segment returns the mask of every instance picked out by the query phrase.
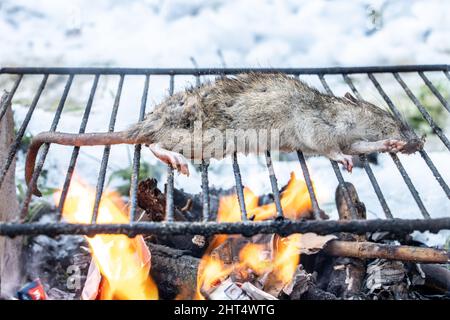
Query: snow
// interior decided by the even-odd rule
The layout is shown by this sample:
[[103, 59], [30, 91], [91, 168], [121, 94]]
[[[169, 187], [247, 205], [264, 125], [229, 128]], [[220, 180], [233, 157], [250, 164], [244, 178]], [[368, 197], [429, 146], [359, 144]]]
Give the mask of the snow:
[[[217, 51], [222, 50], [227, 66], [308, 66], [389, 64], [449, 62], [450, 42], [446, 41], [450, 27], [446, 12], [450, 11], [450, 3], [444, 0], [418, 1], [403, 0], [393, 1], [328, 1], [324, 0], [308, 1], [266, 1], [254, 0], [234, 1], [216, 0], [136, 1], [76, 0], [69, 3], [47, 0], [5, 0], [1, 2], [0, 20], [2, 49], [0, 64], [5, 65], [109, 65], [122, 66], [185, 67], [190, 65], [190, 57], [195, 57], [201, 66], [221, 66]], [[369, 13], [372, 8], [382, 12], [382, 19], [372, 23]], [[374, 32], [373, 27], [382, 21], [381, 29]]]
[[[113, 66], [136, 67], [192, 67], [192, 56], [200, 67], [221, 67], [224, 61], [227, 67], [295, 67], [450, 63], [450, 18], [450, 1], [384, 0], [329, 1], [191, 0], [100, 1], [2, 0], [0, 4], [0, 66]], [[422, 216], [391, 159], [382, 154], [379, 165], [372, 167], [394, 216], [402, 218], [418, 218]], [[401, 156], [404, 165], [432, 217], [449, 216], [450, 204], [443, 191], [419, 155]], [[119, 77], [101, 77], [86, 131], [103, 131], [107, 129]], [[77, 132], [93, 77], [83, 76], [75, 79], [58, 127], [62, 131]], [[27, 131], [36, 133], [49, 128], [66, 79], [51, 75]], [[308, 162], [318, 193], [320, 205], [335, 218], [334, 193], [337, 182], [328, 160], [321, 158], [310, 158]], [[122, 130], [138, 119], [143, 83], [143, 77], [126, 77], [115, 129]], [[271, 191], [263, 159], [240, 157], [243, 183], [259, 194]], [[382, 218], [384, 214], [364, 170], [356, 168], [352, 174], [343, 173], [346, 180], [355, 184], [371, 218]], [[50, 149], [45, 168], [51, 167], [49, 181], [53, 186], [61, 186], [73, 149], [54, 145]], [[76, 169], [78, 173], [95, 184], [103, 151], [102, 147], [82, 148]], [[31, 77], [24, 80], [14, 99], [15, 118], [19, 125], [24, 118], [40, 77]], [[427, 151], [446, 181], [450, 184], [449, 153], [432, 137], [427, 144]], [[213, 186], [227, 188], [234, 184], [230, 159], [211, 165], [210, 181]], [[151, 77], [148, 110], [168, 95], [168, 77], [156, 76]], [[133, 151], [132, 147], [113, 146], [108, 171], [129, 166], [129, 156]], [[293, 170], [301, 177], [298, 161], [274, 162], [280, 187], [285, 184]], [[176, 176], [176, 185], [194, 193], [200, 191], [200, 175], [191, 167], [192, 177]], [[366, 99], [384, 106], [384, 102], [367, 80], [355, 77], [357, 87]], [[379, 76], [389, 94], [398, 94], [400, 89], [391, 76]], [[336, 77], [328, 76], [327, 80], [336, 94], [342, 94], [349, 89]], [[176, 77], [175, 91], [195, 83], [194, 77]], [[148, 150], [143, 150], [142, 159], [153, 164], [158, 163]], [[0, 89], [8, 89], [12, 84], [0, 75]], [[420, 81], [404, 77], [412, 89], [417, 89]], [[316, 77], [303, 77], [311, 84], [322, 89]], [[381, 12], [383, 16], [372, 21], [370, 12]], [[23, 162], [19, 161], [17, 176], [23, 176]], [[445, 236], [439, 235], [433, 238], [435, 242], [445, 240]], [[446, 81], [443, 75], [436, 75], [433, 80]]]

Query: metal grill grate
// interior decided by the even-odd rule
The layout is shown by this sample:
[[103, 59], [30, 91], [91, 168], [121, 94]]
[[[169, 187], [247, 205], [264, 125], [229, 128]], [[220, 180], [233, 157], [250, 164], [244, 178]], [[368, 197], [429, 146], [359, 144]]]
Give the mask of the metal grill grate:
[[[450, 218], [432, 219], [409, 175], [397, 155], [389, 154], [401, 175], [424, 219], [395, 219], [368, 161], [366, 156], [360, 156], [365, 171], [387, 219], [380, 219], [360, 221], [320, 221], [321, 211], [312, 184], [310, 173], [303, 153], [299, 150], [297, 154], [309, 194], [316, 221], [294, 221], [284, 218], [280, 198], [280, 194], [270, 152], [266, 154], [266, 162], [277, 213], [276, 219], [272, 221], [254, 222], [247, 218], [240, 170], [236, 154], [233, 154], [232, 159], [236, 190], [241, 211], [241, 222], [231, 223], [210, 222], [208, 175], [208, 163], [204, 161], [201, 166], [201, 181], [203, 209], [203, 218], [201, 222], [174, 222], [174, 171], [168, 166], [166, 213], [166, 222], [136, 222], [137, 194], [138, 176], [140, 164], [141, 146], [136, 144], [133, 157], [130, 196], [130, 223], [118, 225], [114, 224], [95, 224], [103, 191], [110, 152], [110, 146], [105, 146], [97, 181], [95, 201], [91, 225], [59, 223], [48, 224], [8, 222], [0, 223], [0, 235], [9, 236], [28, 234], [46, 234], [51, 236], [61, 234], [74, 234], [121, 233], [132, 236], [138, 234], [202, 234], [206, 235], [218, 233], [252, 235], [258, 233], [278, 233], [283, 235], [298, 232], [315, 232], [319, 233], [344, 232], [364, 233], [377, 231], [404, 232], [450, 229]], [[159, 69], [113, 68], [0, 68], [0, 75], [8, 74], [17, 76], [10, 90], [10, 94], [5, 104], [0, 107], [0, 121], [4, 115], [8, 106], [24, 78], [30, 75], [42, 75], [42, 79], [14, 142], [10, 147], [6, 162], [0, 170], [0, 189], [7, 172], [16, 154], [41, 95], [45, 89], [49, 75], [68, 75], [62, 96], [55, 112], [50, 130], [55, 132], [69, 92], [75, 77], [81, 75], [95, 75], [78, 133], [85, 133], [100, 76], [116, 75], [120, 77], [113, 104], [108, 130], [114, 132], [124, 82], [127, 75], [139, 75], [145, 77], [138, 121], [144, 118], [146, 108], [150, 77], [154, 75], [169, 75], [169, 94], [173, 95], [176, 76], [185, 75], [195, 76], [197, 85], [200, 85], [200, 76], [209, 75], [227, 76], [250, 71], [267, 73], [272, 72], [281, 72], [298, 77], [305, 75], [316, 75], [327, 93], [333, 93], [324, 76], [331, 75], [339, 75], [358, 98], [363, 98], [356, 88], [350, 75], [357, 74], [366, 75], [396, 117], [400, 118], [401, 114], [374, 74], [391, 74], [401, 87], [445, 146], [450, 151], [449, 140], [424, 107], [403, 80], [399, 73], [410, 73], [417, 74], [446, 110], [450, 112], [449, 104], [424, 72], [443, 73], [450, 82], [449, 65], [419, 65], [415, 66], [313, 68], [257, 69], [239, 69], [235, 68], [213, 69]], [[65, 202], [79, 153], [81, 147], [74, 147], [66, 175], [58, 208], [60, 215]], [[420, 154], [431, 173], [440, 185], [446, 196], [442, 201], [448, 201], [450, 197], [450, 189], [438, 170], [426, 152], [422, 150]], [[356, 217], [356, 210], [345, 187], [345, 182], [337, 163], [331, 160], [332, 168], [339, 184], [343, 187], [345, 198], [353, 216]], [[43, 168], [49, 148], [47, 143], [40, 153], [32, 179], [31, 184], [36, 182]], [[22, 217], [27, 213], [32, 196], [30, 187], [24, 197], [21, 209]]]

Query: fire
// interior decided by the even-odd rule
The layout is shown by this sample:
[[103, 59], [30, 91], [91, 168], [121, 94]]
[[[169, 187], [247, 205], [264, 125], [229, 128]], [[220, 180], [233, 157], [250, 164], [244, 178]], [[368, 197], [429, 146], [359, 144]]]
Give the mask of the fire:
[[273, 268], [275, 277], [285, 285], [287, 285], [291, 281], [293, 277], [300, 258], [298, 250], [298, 244], [300, 241], [301, 234], [293, 234], [289, 236], [284, 238], [280, 238], [278, 242], [278, 247], [275, 253], [274, 264]]
[[240, 267], [244, 267], [249, 268], [259, 275], [270, 273], [280, 282], [282, 286], [289, 284], [294, 275], [297, 266], [299, 262], [298, 245], [300, 241], [301, 234], [293, 234], [285, 238], [275, 237], [275, 243], [276, 247], [273, 251], [273, 256], [268, 256], [267, 245], [249, 243], [241, 250], [239, 255], [240, 261]]
[[[286, 218], [293, 219], [297, 219], [308, 213], [311, 208], [311, 204], [309, 195], [306, 184], [303, 180], [296, 178], [295, 173], [292, 172], [290, 180], [284, 192], [282, 193], [280, 202], [283, 209], [283, 213]], [[274, 202], [260, 207], [256, 206], [247, 209], [249, 216], [254, 216], [254, 220], [259, 221], [275, 218], [276, 214], [276, 208]]]
[[[277, 282], [279, 286], [284, 287], [291, 282], [299, 261], [298, 245], [301, 235], [296, 233], [284, 238], [276, 236], [270, 244], [248, 243], [239, 251], [239, 261], [231, 265], [227, 265], [216, 257], [211, 256], [211, 252], [227, 239], [234, 236], [219, 235], [215, 237], [203, 258], [200, 265], [197, 280], [197, 298], [203, 299], [202, 291], [206, 292], [227, 278], [233, 271], [249, 269], [256, 274], [260, 276], [268, 274], [270, 278], [268, 282]], [[286, 188], [281, 195], [281, 203], [285, 217], [292, 219], [296, 219], [310, 214], [311, 204], [306, 184], [303, 180], [296, 178], [295, 174], [291, 172], [291, 178]], [[244, 196], [248, 217], [258, 221], [270, 219], [276, 217], [276, 208], [274, 203], [258, 206], [258, 197], [250, 189], [244, 188]], [[241, 214], [237, 196], [234, 194], [220, 198], [217, 221], [222, 222], [235, 222], [241, 220]]]
[[249, 243], [240, 250], [239, 255], [239, 260], [242, 265], [251, 269], [256, 273], [261, 275], [267, 272], [271, 269], [271, 258], [268, 254], [268, 252], [265, 245], [261, 244], [257, 244]]
[[[90, 247], [93, 259], [102, 276], [102, 281], [98, 298], [102, 300], [143, 300], [158, 299], [158, 291], [156, 286], [149, 274], [150, 266], [150, 253], [141, 235], [131, 239], [125, 235], [97, 235], [93, 237], [86, 237]], [[91, 220], [95, 196], [95, 190], [85, 183], [79, 178], [74, 176], [63, 209], [63, 217], [67, 222], [88, 224]], [[125, 205], [121, 200], [119, 195], [113, 192], [105, 192], [100, 203], [97, 219], [97, 223], [129, 223]], [[59, 201], [61, 191], [55, 193], [55, 200]]]
[[211, 257], [206, 257], [202, 262], [202, 263], [199, 267], [202, 271], [200, 275], [198, 280], [203, 284], [202, 289], [207, 291], [209, 290], [219, 283], [229, 275], [232, 270], [230, 267], [225, 267], [224, 263], [219, 259]]

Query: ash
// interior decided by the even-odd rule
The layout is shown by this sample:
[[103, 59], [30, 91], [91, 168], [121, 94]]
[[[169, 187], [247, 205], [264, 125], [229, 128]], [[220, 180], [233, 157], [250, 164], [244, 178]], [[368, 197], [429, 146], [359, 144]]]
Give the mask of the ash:
[[[88, 245], [83, 236], [64, 235], [53, 238], [41, 235], [27, 238], [25, 245], [26, 276], [29, 281], [40, 277], [49, 299], [56, 300], [72, 300], [80, 298], [82, 289], [85, 281], [88, 268], [91, 260], [88, 249]], [[57, 223], [55, 213], [47, 213], [40, 218], [39, 222], [44, 223]]]

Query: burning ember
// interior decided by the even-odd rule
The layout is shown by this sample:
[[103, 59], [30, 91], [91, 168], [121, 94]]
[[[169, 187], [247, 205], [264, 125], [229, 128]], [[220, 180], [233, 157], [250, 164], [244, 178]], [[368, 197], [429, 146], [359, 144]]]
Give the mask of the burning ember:
[[[267, 292], [277, 292], [277, 294], [292, 281], [296, 269], [299, 263], [299, 252], [300, 234], [293, 234], [284, 238], [274, 235], [270, 236], [270, 239], [264, 238], [262, 242], [254, 237], [251, 241], [240, 236], [216, 235], [200, 264], [197, 280], [197, 298], [202, 299], [231, 276], [239, 280], [246, 281], [251, 277], [257, 277], [260, 281], [262, 289]], [[281, 203], [285, 216], [291, 219], [296, 219], [308, 215], [311, 209], [310, 200], [305, 182], [299, 179], [292, 173], [291, 178], [286, 188], [281, 195]], [[258, 197], [250, 189], [244, 188], [244, 198], [249, 218], [256, 220], [265, 220], [274, 218], [276, 214], [276, 208], [274, 203], [258, 206]], [[234, 193], [233, 195], [222, 197], [220, 201], [217, 220], [221, 222], [231, 222], [240, 221], [240, 209], [237, 197]], [[240, 249], [238, 255], [234, 257], [232, 251], [239, 247], [239, 243], [245, 243]], [[232, 244], [225, 250], [227, 242]]]
[[[142, 236], [131, 238], [124, 235], [97, 235], [93, 237], [86, 237], [89, 244], [94, 262], [102, 277], [97, 299], [106, 300], [143, 300], [158, 299], [158, 289], [149, 274], [150, 266], [150, 252], [146, 245]], [[74, 176], [63, 209], [63, 218], [69, 223], [90, 223], [95, 197], [95, 190]], [[129, 223], [125, 205], [118, 194], [111, 192], [104, 192], [99, 207], [97, 223]], [[59, 201], [61, 190], [55, 194], [55, 200]]]

